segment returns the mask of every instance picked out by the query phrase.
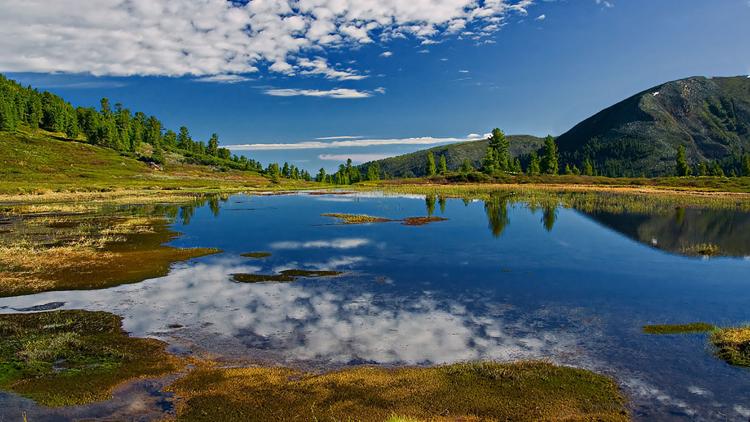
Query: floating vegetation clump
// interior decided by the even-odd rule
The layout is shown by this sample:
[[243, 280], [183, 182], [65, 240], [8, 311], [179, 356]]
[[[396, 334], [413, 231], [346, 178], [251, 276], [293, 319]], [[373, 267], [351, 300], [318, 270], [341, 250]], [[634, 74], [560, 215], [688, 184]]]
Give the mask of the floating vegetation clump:
[[715, 330], [717, 326], [703, 322], [694, 322], [696, 323], [682, 324], [673, 324], [651, 325], [647, 325], [643, 327], [643, 332], [649, 334], [685, 334], [709, 332]]
[[344, 224], [362, 224], [377, 223], [390, 222], [395, 220], [380, 217], [376, 217], [367, 215], [350, 214], [340, 213], [326, 213], [321, 216], [335, 218], [340, 220]]
[[274, 282], [291, 282], [295, 281], [299, 278], [316, 278], [337, 276], [344, 273], [337, 271], [305, 270], [293, 269], [281, 271], [279, 274], [233, 274], [233, 281], [245, 283]]
[[424, 217], [410, 217], [402, 219], [391, 219], [366, 215], [362, 215], [338, 213], [328, 213], [321, 216], [336, 218], [340, 220], [344, 224], [364, 224], [375, 223], [396, 222], [400, 222], [404, 225], [411, 226], [419, 226], [428, 224], [433, 222], [446, 221], [446, 218], [430, 216]]
[[312, 374], [279, 367], [223, 368], [200, 367], [168, 388], [178, 396], [177, 419], [194, 421], [299, 420], [382, 422], [389, 419], [395, 421], [434, 420], [503, 420], [526, 421], [551, 420], [592, 420], [625, 421], [629, 419], [624, 399], [615, 382], [607, 377], [581, 369], [556, 366], [545, 362], [493, 363], [474, 362], [434, 367], [405, 367], [399, 368], [355, 367], [322, 374]]
[[269, 252], [251, 252], [247, 253], [244, 253], [240, 255], [243, 257], [252, 258], [256, 259], [260, 259], [270, 257], [272, 254]]
[[401, 220], [403, 225], [412, 226], [418, 226], [425, 225], [430, 223], [443, 221], [447, 221], [447, 218], [431, 216], [429, 217], [409, 217]]
[[697, 256], [704, 256], [709, 257], [718, 256], [721, 252], [721, 251], [718, 245], [707, 243], [702, 244], [698, 244], [685, 247], [682, 248], [681, 252], [686, 255]]
[[166, 352], [164, 343], [153, 339], [131, 338], [121, 329], [121, 318], [108, 313], [70, 310], [48, 312], [0, 315], [0, 388], [13, 391], [47, 406], [62, 406], [83, 404], [108, 399], [111, 395], [112, 389], [123, 382], [142, 377], [157, 377], [180, 369], [184, 365], [181, 360]]
[[750, 326], [730, 328], [724, 328], [714, 331], [711, 337], [711, 342], [716, 348], [716, 352], [717, 356], [733, 365], [742, 366], [750, 366]]

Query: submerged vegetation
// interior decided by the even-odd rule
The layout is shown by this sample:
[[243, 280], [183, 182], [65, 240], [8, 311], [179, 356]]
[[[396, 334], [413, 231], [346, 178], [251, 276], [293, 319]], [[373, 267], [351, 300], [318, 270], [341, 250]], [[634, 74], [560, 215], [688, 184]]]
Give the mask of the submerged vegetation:
[[273, 282], [291, 282], [295, 281], [299, 278], [310, 278], [333, 277], [343, 274], [343, 272], [334, 271], [314, 270], [288, 269], [290, 270], [284, 270], [277, 274], [233, 274], [234, 281], [244, 283]]
[[541, 362], [524, 362], [507, 364], [475, 362], [433, 367], [408, 367], [392, 369], [372, 367], [357, 367], [321, 374], [311, 374], [278, 367], [220, 368], [207, 366], [196, 369], [168, 388], [178, 396], [177, 416], [178, 420], [215, 421], [317, 420], [321, 421], [348, 420], [382, 422], [399, 414], [399, 420], [506, 420], [525, 421], [548, 420], [593, 420], [626, 421], [628, 417], [624, 399], [615, 383], [609, 378], [580, 369], [556, 366]]
[[121, 328], [121, 318], [105, 312], [73, 311], [53, 311], [50, 312], [0, 315], [0, 388], [10, 390], [48, 406], [58, 406], [82, 404], [107, 399], [116, 386], [126, 381], [142, 377], [155, 377], [176, 371], [183, 366], [183, 362], [165, 351], [165, 343], [152, 339], [131, 338]]

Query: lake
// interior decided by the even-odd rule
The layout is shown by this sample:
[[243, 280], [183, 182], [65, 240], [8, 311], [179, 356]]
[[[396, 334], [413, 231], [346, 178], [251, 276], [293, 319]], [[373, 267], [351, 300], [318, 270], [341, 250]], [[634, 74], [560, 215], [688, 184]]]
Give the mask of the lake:
[[[124, 317], [123, 327], [134, 336], [151, 336], [168, 342], [173, 352], [209, 356], [230, 362], [280, 364], [315, 370], [325, 370], [354, 364], [424, 365], [481, 359], [492, 360], [543, 359], [590, 369], [614, 377], [629, 397], [636, 420], [748, 420], [750, 416], [750, 370], [731, 366], [713, 356], [706, 334], [656, 336], [642, 333], [643, 325], [703, 321], [726, 327], [750, 322], [750, 213], [731, 210], [659, 207], [658, 211], [616, 211], [617, 206], [567, 208], [549, 204], [530, 204], [512, 195], [497, 195], [485, 201], [374, 193], [300, 194], [260, 196], [237, 195], [194, 208], [185, 206], [174, 219], [173, 228], [183, 234], [170, 243], [179, 247], [219, 247], [223, 253], [178, 264], [164, 277], [102, 290], [52, 292], [0, 299], [0, 312], [26, 312], [44, 309], [80, 309], [109, 311]], [[286, 270], [334, 271], [342, 274], [284, 282], [241, 283], [233, 280], [233, 274], [279, 274]], [[342, 224], [324, 213], [365, 214], [394, 220], [431, 215], [447, 219], [417, 227], [397, 221], [366, 224]], [[0, 392], [0, 408], [31, 407], [30, 401]], [[240, 256], [249, 252], [268, 252], [271, 256], [254, 258]], [[713, 258], [703, 257], [708, 244]]]

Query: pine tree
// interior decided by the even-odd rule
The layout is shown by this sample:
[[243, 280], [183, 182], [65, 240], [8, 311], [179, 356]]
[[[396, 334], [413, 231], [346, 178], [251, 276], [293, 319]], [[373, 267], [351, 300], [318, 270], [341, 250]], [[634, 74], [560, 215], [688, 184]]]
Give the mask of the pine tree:
[[497, 162], [495, 154], [495, 150], [492, 148], [488, 148], [484, 158], [482, 162], [482, 171], [487, 174], [493, 174], [497, 169]]
[[316, 181], [321, 183], [326, 181], [326, 172], [324, 168], [320, 168], [320, 169], [317, 176], [316, 177]]
[[509, 141], [504, 134], [499, 128], [494, 128], [488, 144], [488, 151], [490, 148], [493, 152], [495, 162], [493, 167], [497, 170], [502, 171], [506, 171], [510, 170], [511, 162]]
[[177, 142], [178, 148], [185, 150], [192, 150], [192, 140], [187, 127], [181, 126], [179, 129], [179, 133], [177, 136]]
[[701, 176], [708, 176], [710, 173], [708, 166], [706, 162], [700, 162], [698, 166], [698, 175]]
[[594, 174], [593, 164], [592, 164], [591, 160], [587, 158], [584, 162], [583, 167], [583, 174], [587, 176], [593, 176]]
[[461, 173], [466, 174], [473, 172], [475, 170], [472, 164], [471, 163], [468, 159], [464, 159], [461, 165], [460, 169]]
[[517, 156], [513, 161], [511, 169], [513, 173], [519, 174], [523, 174], [523, 171], [520, 159]]
[[559, 160], [557, 146], [555, 140], [552, 136], [548, 135], [545, 139], [544, 152], [542, 162], [542, 169], [545, 174], [553, 175], [557, 175], [559, 172]]
[[378, 163], [371, 163], [367, 170], [367, 179], [371, 181], [376, 181], [380, 179], [380, 167]]
[[681, 145], [678, 149], [676, 160], [676, 170], [677, 176], [685, 177], [690, 175], [690, 168], [687, 161], [685, 147]]
[[430, 150], [427, 154], [427, 158], [426, 173], [428, 177], [430, 177], [435, 176], [436, 172], [436, 168], [435, 159], [433, 154]]
[[534, 150], [530, 155], [530, 159], [529, 164], [527, 170], [527, 174], [533, 176], [538, 176], [541, 172], [540, 161], [537, 154]]
[[207, 153], [210, 155], [216, 156], [218, 153], [218, 149], [219, 141], [217, 133], [213, 133], [210, 138], [208, 142]]
[[742, 174], [745, 176], [750, 176], [750, 153], [744, 155], [743, 159], [742, 168]]
[[447, 162], [445, 155], [441, 155], [440, 158], [439, 163], [439, 167], [438, 167], [440, 175], [445, 175], [448, 173]]

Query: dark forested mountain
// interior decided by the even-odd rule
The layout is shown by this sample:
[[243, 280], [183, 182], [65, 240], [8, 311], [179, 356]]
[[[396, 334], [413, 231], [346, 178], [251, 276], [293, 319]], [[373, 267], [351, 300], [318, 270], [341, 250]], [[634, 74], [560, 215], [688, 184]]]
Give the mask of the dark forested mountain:
[[592, 116], [557, 138], [561, 156], [561, 164], [580, 164], [587, 158], [592, 161], [598, 173], [614, 176], [648, 176], [671, 175], [675, 173], [675, 160], [680, 146], [684, 146], [688, 162], [696, 172], [699, 164], [719, 163], [725, 172], [741, 173], [742, 155], [750, 151], [750, 80], [746, 77], [693, 77], [663, 84], [639, 93]]
[[[371, 164], [376, 163], [380, 166], [380, 173], [391, 177], [417, 177], [426, 175], [427, 161], [427, 153], [432, 152], [436, 160], [445, 155], [448, 169], [452, 171], [457, 170], [466, 158], [476, 168], [480, 167], [488, 145], [488, 140], [484, 140], [473, 141], [440, 146], [425, 150], [363, 164], [359, 167], [365, 174]], [[544, 142], [542, 138], [526, 135], [511, 135], [506, 137], [510, 140], [510, 152], [512, 157], [524, 156], [541, 148]]]

